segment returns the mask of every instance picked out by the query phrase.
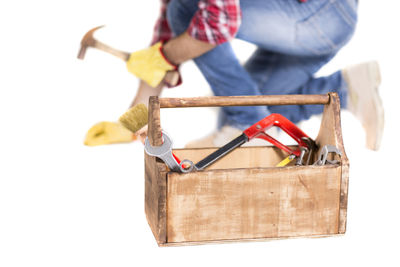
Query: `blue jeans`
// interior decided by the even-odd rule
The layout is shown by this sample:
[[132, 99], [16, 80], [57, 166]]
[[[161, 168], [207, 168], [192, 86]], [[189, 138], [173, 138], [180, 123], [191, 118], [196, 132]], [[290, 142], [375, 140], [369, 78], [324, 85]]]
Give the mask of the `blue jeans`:
[[[337, 92], [340, 97], [342, 107], [346, 108], [347, 86], [340, 71], [328, 76], [315, 78], [314, 74], [336, 54], [350, 39], [354, 31], [357, 19], [357, 0], [309, 0], [305, 3], [300, 3], [296, 0], [241, 0], [242, 23], [237, 34], [236, 38], [255, 44], [258, 48], [243, 67], [238, 60], [229, 42], [218, 46], [194, 60], [196, 64], [210, 85], [215, 95], [219, 96], [236, 95], [268, 95], [291, 94], [323, 94], [329, 92]], [[225, 107], [220, 110], [219, 127], [227, 124], [238, 128], [244, 129], [272, 113], [279, 113], [294, 122], [298, 122], [323, 111], [323, 107], [319, 105], [306, 105], [302, 106], [277, 106]], [[198, 0], [171, 0], [167, 10], [167, 17], [171, 28], [175, 35], [183, 33], [187, 28], [193, 15], [196, 11]]]

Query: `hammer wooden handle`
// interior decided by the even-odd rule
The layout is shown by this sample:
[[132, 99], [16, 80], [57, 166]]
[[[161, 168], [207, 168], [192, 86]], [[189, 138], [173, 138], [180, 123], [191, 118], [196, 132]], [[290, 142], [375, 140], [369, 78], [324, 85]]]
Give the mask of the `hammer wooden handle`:
[[222, 96], [204, 97], [182, 98], [159, 98], [160, 108], [171, 108], [194, 107], [210, 107], [233, 106], [247, 106], [270, 105], [318, 105], [316, 104], [324, 105], [329, 103], [329, 95], [325, 94], [321, 95], [270, 95], [248, 96]]
[[[82, 60], [84, 59], [87, 48], [92, 47], [100, 50], [110, 54], [116, 57], [121, 59], [126, 62], [130, 58], [130, 53], [116, 49], [95, 39], [93, 35], [96, 31], [105, 26], [99, 26], [94, 28], [93, 28], [86, 33], [83, 37], [81, 41], [81, 46], [77, 57]], [[179, 81], [179, 73], [176, 71], [170, 71], [166, 73], [164, 81], [171, 86], [176, 86]]]
[[97, 40], [94, 40], [94, 44], [93, 47], [110, 54], [115, 56], [123, 60], [123, 61], [127, 61], [129, 59], [130, 53], [116, 49], [105, 44]]
[[163, 80], [171, 86], [176, 86], [178, 84], [179, 80], [179, 72], [177, 71], [168, 71], [165, 76]]

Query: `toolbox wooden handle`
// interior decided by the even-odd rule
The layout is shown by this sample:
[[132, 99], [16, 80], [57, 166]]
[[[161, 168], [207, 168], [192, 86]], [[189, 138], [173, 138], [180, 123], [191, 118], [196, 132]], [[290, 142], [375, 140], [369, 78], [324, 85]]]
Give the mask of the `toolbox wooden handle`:
[[160, 108], [172, 108], [195, 107], [211, 107], [234, 106], [246, 106], [269, 105], [312, 105], [319, 104], [324, 105], [329, 103], [329, 95], [325, 94], [321, 95], [269, 95], [247, 96], [222, 96], [204, 97], [182, 98], [159, 98]]
[[221, 96], [205, 97], [183, 98], [159, 98], [156, 96], [151, 96], [149, 99], [148, 136], [151, 146], [160, 146], [162, 143], [162, 135], [160, 123], [160, 108], [171, 108], [194, 107], [210, 107], [233, 106], [245, 106], [268, 105], [313, 105], [317, 104], [324, 105], [329, 104], [330, 98], [329, 94], [325, 94], [321, 95], [269, 95], [247, 96]]

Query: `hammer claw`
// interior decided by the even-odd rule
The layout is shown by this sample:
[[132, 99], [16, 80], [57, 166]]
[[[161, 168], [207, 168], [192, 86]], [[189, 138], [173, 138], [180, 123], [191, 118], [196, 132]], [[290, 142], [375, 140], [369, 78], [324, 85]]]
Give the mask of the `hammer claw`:
[[94, 39], [93, 35], [95, 31], [105, 26], [103, 25], [93, 28], [86, 33], [83, 37], [81, 41], [81, 46], [77, 57], [82, 60], [84, 59], [86, 51], [88, 47], [95, 47], [96, 41], [97, 43], [96, 39]]

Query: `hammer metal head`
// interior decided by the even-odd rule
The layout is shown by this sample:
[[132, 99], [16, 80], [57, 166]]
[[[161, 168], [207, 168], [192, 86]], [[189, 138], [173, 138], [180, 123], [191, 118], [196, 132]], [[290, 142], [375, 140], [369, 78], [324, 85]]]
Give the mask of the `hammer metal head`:
[[101, 25], [90, 30], [84, 35], [81, 41], [81, 45], [80, 50], [77, 57], [79, 58], [77, 59], [84, 59], [87, 47], [94, 47], [97, 41], [94, 39], [93, 35], [95, 31], [105, 26], [103, 25]]

